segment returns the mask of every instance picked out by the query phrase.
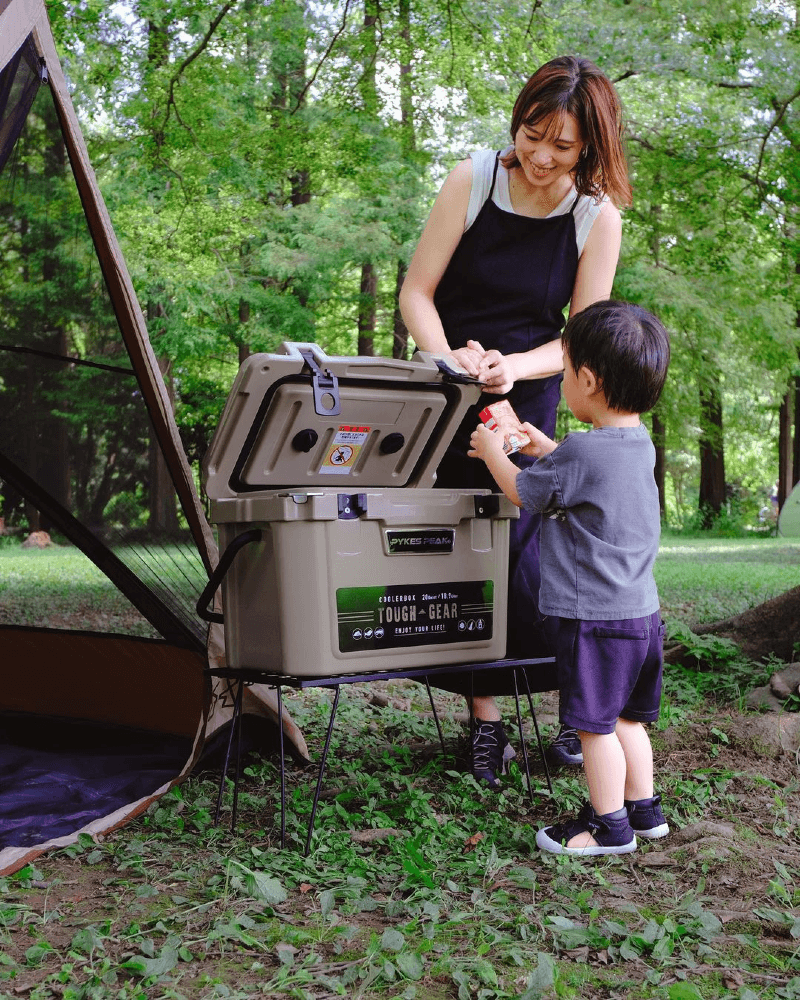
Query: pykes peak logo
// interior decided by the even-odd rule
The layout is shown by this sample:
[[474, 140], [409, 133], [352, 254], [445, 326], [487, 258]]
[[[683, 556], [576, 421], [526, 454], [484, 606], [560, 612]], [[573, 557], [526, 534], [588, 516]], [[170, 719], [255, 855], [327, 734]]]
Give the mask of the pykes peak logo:
[[395, 529], [386, 531], [387, 548], [388, 554], [413, 554], [452, 553], [454, 547], [455, 529]]

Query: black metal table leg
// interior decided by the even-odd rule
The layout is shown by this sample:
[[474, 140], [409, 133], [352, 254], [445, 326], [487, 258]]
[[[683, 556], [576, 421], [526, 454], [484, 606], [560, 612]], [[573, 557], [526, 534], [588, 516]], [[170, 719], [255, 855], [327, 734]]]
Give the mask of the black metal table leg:
[[335, 695], [331, 711], [327, 733], [320, 764], [306, 840], [304, 856], [309, 856], [310, 846], [321, 787], [334, 724], [340, 695], [340, 686], [335, 684]]
[[516, 667], [512, 671], [514, 683], [514, 691], [518, 731], [520, 736], [525, 772], [529, 796], [532, 805], [534, 803], [530, 772], [530, 766], [525, 739], [524, 738], [519, 698], [518, 681]]
[[549, 795], [553, 796], [553, 789], [550, 772], [538, 724], [537, 718], [533, 704], [531, 691], [526, 671], [523, 669], [522, 673], [525, 683], [527, 697], [533, 722], [540, 756], [544, 769]]
[[280, 684], [276, 686], [278, 709], [279, 745], [280, 753], [280, 777], [281, 799], [281, 848], [285, 848], [286, 820], [285, 772], [285, 757], [283, 723], [283, 713], [282, 692]]
[[236, 823], [238, 812], [238, 804], [239, 784], [241, 772], [241, 753], [243, 713], [242, 708], [244, 684], [241, 684], [238, 692], [239, 706], [239, 715], [237, 728], [235, 773], [232, 810], [231, 827], [231, 832], [235, 831]]
[[443, 735], [435, 703], [433, 698], [429, 679], [426, 674], [424, 679], [436, 726], [441, 747], [443, 757], [446, 756]]
[[231, 727], [228, 739], [222, 772], [219, 786], [216, 806], [214, 818], [214, 826], [218, 826], [221, 810], [222, 798], [229, 765], [234, 735], [241, 723], [241, 711], [243, 682], [239, 680], [234, 702], [234, 708], [231, 720]]

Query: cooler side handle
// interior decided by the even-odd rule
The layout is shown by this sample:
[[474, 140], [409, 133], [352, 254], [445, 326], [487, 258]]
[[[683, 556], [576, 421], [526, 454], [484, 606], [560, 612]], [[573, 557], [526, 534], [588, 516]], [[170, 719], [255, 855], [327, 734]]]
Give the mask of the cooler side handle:
[[262, 529], [253, 528], [240, 533], [230, 542], [197, 601], [196, 608], [197, 614], [205, 621], [215, 623], [224, 623], [224, 616], [220, 613], [209, 610], [209, 605], [222, 582], [238, 552], [247, 544], [262, 540]]

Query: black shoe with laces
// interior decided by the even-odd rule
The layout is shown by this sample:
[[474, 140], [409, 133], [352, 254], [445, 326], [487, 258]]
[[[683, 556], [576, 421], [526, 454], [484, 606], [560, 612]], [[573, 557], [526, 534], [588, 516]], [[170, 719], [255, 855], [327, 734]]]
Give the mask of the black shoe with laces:
[[583, 764], [583, 757], [580, 740], [575, 729], [562, 726], [554, 740], [549, 745], [547, 749], [548, 760], [557, 765], [567, 764], [579, 766]]
[[484, 721], [476, 717], [474, 721], [474, 728], [472, 740], [472, 772], [477, 781], [485, 781], [491, 790], [499, 790], [502, 786], [497, 774], [507, 774], [509, 761], [517, 754], [510, 744], [500, 721], [492, 722]]

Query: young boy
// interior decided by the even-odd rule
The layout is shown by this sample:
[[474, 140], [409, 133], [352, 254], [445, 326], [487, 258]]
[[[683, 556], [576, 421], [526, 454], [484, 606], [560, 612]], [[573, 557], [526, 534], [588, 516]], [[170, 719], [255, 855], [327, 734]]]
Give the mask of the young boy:
[[569, 321], [562, 337], [565, 363], [563, 394], [575, 418], [593, 426], [588, 432], [571, 433], [558, 445], [529, 424], [522, 424], [533, 442], [523, 450], [539, 461], [520, 471], [503, 451], [502, 436], [481, 425], [472, 433], [470, 456], [484, 460], [503, 493], [517, 505], [542, 514], [540, 610], [554, 619], [561, 725], [579, 730], [590, 801], [575, 819], [539, 830], [536, 840], [539, 848], [561, 854], [598, 855], [627, 853], [637, 848], [636, 834], [646, 838], [664, 837], [669, 830], [653, 787], [653, 757], [646, 724], [658, 718], [661, 687], [663, 627], [652, 569], [659, 545], [660, 513], [654, 470], [655, 450], [639, 415], [653, 408], [663, 388], [669, 362], [669, 339], [661, 323], [643, 308], [615, 300], [592, 304]]

